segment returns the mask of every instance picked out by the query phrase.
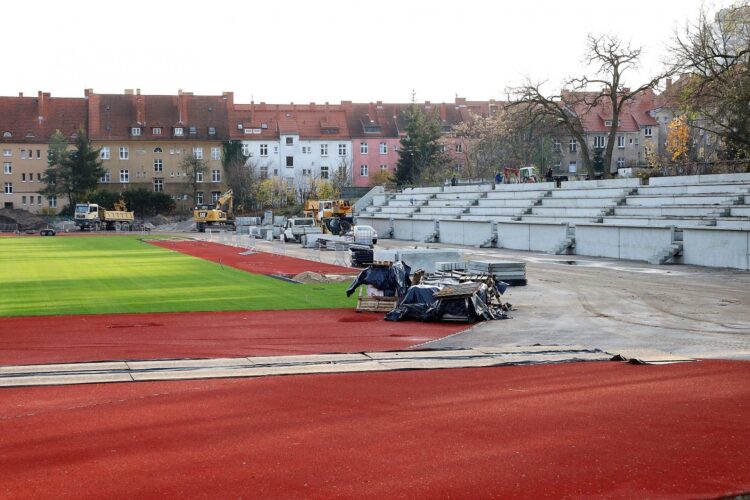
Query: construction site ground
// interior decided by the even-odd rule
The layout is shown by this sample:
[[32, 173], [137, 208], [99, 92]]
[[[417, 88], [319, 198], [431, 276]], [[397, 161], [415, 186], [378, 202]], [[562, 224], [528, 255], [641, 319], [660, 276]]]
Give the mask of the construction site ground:
[[[317, 373], [302, 375], [0, 388], [0, 496], [11, 498], [86, 498], [163, 497], [384, 498], [590, 496], [625, 497], [718, 497], [750, 493], [750, 322], [750, 273], [683, 266], [666, 266], [466, 247], [466, 257], [520, 259], [527, 263], [528, 286], [510, 288], [504, 297], [516, 307], [512, 319], [474, 324], [387, 323], [374, 314], [334, 311], [298, 311], [296, 318], [285, 320], [278, 312], [230, 313], [227, 330], [212, 328], [212, 313], [188, 313], [157, 319], [143, 315], [76, 316], [75, 328], [64, 326], [60, 317], [3, 318], [3, 366], [79, 361], [287, 355], [366, 350], [483, 348], [487, 352], [516, 345], [577, 345], [584, 349], [658, 362], [645, 365], [600, 361], [447, 369]], [[282, 260], [265, 256], [306, 258], [322, 270], [320, 263], [341, 265], [342, 253], [302, 249], [299, 245], [257, 241], [258, 260], [276, 265]], [[414, 242], [383, 241], [381, 246], [415, 246]], [[168, 323], [177, 325], [172, 335], [161, 335]], [[659, 364], [687, 357], [695, 362]], [[225, 249], [234, 256], [244, 249]]]

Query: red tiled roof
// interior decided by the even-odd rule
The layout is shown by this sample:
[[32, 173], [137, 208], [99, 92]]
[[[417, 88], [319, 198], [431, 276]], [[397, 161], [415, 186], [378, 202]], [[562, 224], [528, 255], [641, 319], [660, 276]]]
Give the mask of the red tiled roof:
[[[224, 140], [229, 137], [227, 107], [224, 96], [197, 96], [190, 94], [181, 94], [176, 96], [158, 95], [104, 94], [89, 94], [89, 112], [91, 127], [90, 135], [93, 140], [138, 140], [173, 139], [173, 127], [178, 126], [185, 128], [184, 135], [178, 139], [203, 140]], [[140, 136], [133, 137], [130, 133], [133, 126], [139, 126], [143, 128]], [[156, 127], [162, 128], [162, 135], [153, 135], [152, 130]], [[209, 128], [213, 129], [214, 134], [209, 134]]]
[[[637, 94], [622, 107], [619, 117], [620, 123], [617, 131], [624, 132], [638, 132], [642, 126], [654, 126], [658, 123], [648, 112], [657, 106], [653, 90], [647, 90]], [[589, 133], [608, 133], [610, 128], [604, 122], [612, 119], [612, 108], [610, 103], [602, 100], [590, 109], [583, 103], [579, 101], [573, 108], [580, 117], [584, 130]], [[570, 102], [574, 98], [586, 97], [588, 102], [593, 102], [593, 98], [599, 93], [591, 93], [587, 95], [579, 93], [574, 96], [570, 93], [564, 93], [562, 97]]]
[[[40, 93], [35, 97], [0, 97], [0, 142], [11, 143], [21, 142], [30, 143], [48, 142], [51, 136], [56, 130], [60, 130], [68, 139], [81, 128], [87, 128], [86, 100], [83, 98], [63, 98], [51, 97], [49, 93]], [[11, 137], [5, 137], [7, 132]]]

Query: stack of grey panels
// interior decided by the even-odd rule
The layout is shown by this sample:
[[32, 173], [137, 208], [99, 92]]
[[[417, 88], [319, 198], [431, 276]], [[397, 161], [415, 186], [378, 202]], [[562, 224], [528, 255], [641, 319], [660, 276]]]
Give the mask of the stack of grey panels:
[[522, 286], [527, 284], [526, 275], [526, 265], [524, 262], [504, 260], [471, 260], [466, 262], [466, 271], [470, 273], [472, 272], [488, 274], [492, 274], [497, 280], [506, 282], [511, 285]]

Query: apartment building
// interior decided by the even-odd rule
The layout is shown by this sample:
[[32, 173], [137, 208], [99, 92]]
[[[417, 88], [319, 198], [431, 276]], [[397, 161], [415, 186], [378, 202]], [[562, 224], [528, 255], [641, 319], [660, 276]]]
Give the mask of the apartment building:
[[333, 178], [335, 172], [341, 171], [351, 183], [353, 153], [352, 140], [345, 112], [341, 105], [319, 104], [281, 104], [251, 103], [247, 104], [234, 104], [231, 114], [231, 139], [241, 141], [248, 167], [253, 169], [260, 178], [280, 177], [288, 186], [304, 192], [313, 180]]
[[54, 212], [68, 201], [54, 197], [48, 198], [39, 192], [46, 186], [42, 182], [47, 166], [47, 158], [48, 146], [51, 136], [58, 130], [71, 142], [75, 140], [79, 131], [87, 128], [86, 101], [81, 98], [64, 98], [52, 97], [50, 93], [40, 92], [35, 96], [0, 97], [0, 160], [2, 164], [2, 173], [0, 173], [0, 207], [25, 209], [35, 213], [50, 211]]
[[[180, 206], [187, 207], [217, 199], [226, 188], [221, 161], [222, 142], [229, 138], [227, 102], [232, 96], [198, 96], [181, 91], [176, 95], [141, 95], [140, 91], [127, 90], [122, 94], [97, 94], [87, 89], [89, 136], [94, 147], [99, 150], [105, 174], [100, 181], [101, 188], [120, 192], [125, 190], [138, 188], [171, 194]], [[198, 175], [195, 183], [183, 164], [184, 159], [191, 155], [204, 161], [207, 167], [206, 172]]]

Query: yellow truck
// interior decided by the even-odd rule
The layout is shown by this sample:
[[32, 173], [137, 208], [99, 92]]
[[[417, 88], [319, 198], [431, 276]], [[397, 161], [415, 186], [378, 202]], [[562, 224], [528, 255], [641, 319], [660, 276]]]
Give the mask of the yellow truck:
[[112, 230], [129, 230], [134, 220], [134, 212], [126, 210], [124, 203], [118, 202], [117, 206], [115, 210], [108, 210], [97, 204], [91, 203], [80, 203], [75, 206], [74, 219], [76, 226], [82, 231], [87, 230], [92, 230], [97, 231], [101, 229]]

